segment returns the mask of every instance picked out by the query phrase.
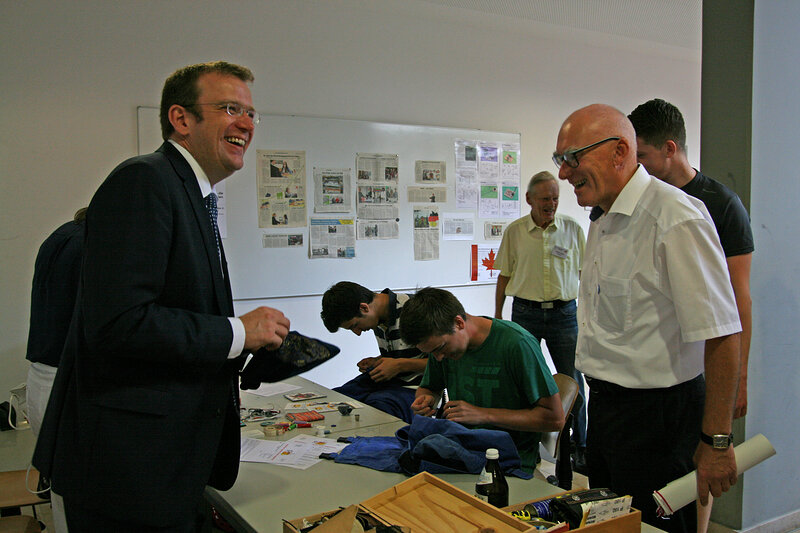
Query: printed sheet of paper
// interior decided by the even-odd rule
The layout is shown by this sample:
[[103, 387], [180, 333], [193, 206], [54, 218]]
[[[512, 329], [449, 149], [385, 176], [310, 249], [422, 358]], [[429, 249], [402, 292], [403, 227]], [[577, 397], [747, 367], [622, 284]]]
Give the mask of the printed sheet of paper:
[[356, 157], [357, 177], [359, 183], [366, 182], [379, 182], [383, 181], [397, 183], [398, 179], [398, 163], [399, 159], [396, 154], [368, 153], [357, 153]]
[[461, 209], [474, 209], [478, 204], [478, 190], [477, 175], [475, 169], [458, 169], [456, 172], [456, 197], [457, 207]]
[[245, 437], [241, 439], [240, 462], [258, 462], [290, 467], [304, 470], [322, 460], [318, 457], [322, 453], [340, 452], [348, 443], [338, 443], [335, 439], [323, 438], [302, 434], [287, 441], [275, 441], [254, 439]]
[[398, 220], [379, 220], [357, 219], [357, 240], [374, 240], [399, 239], [399, 224]]
[[309, 233], [310, 247], [309, 256], [313, 259], [327, 258], [342, 259], [355, 258], [355, 224], [353, 218], [343, 218], [339, 219], [329, 218], [312, 218]]
[[357, 218], [372, 219], [395, 219], [399, 217], [398, 198], [398, 156], [394, 154], [366, 153], [358, 153], [356, 158], [357, 178]]
[[510, 180], [519, 183], [520, 173], [520, 146], [517, 142], [512, 144], [502, 144], [501, 147], [500, 172], [500, 178], [503, 180]]
[[496, 281], [500, 271], [494, 268], [494, 262], [499, 246], [473, 244], [471, 248], [470, 275], [470, 281]]
[[315, 191], [314, 200], [315, 200], [314, 211], [318, 213], [333, 212], [350, 212], [352, 208], [351, 179], [351, 169], [321, 168], [314, 167], [313, 174]]
[[303, 235], [302, 233], [294, 234], [270, 234], [264, 233], [262, 236], [262, 244], [263, 248], [281, 248], [302, 247], [304, 243]]
[[419, 203], [423, 202], [438, 203], [447, 203], [447, 187], [418, 187], [410, 186], [407, 188], [408, 200], [409, 203]]
[[455, 151], [456, 181], [456, 195], [457, 207], [460, 209], [474, 209], [477, 205], [478, 194], [477, 183], [478, 161], [478, 154], [477, 141], [472, 140], [456, 139], [454, 147]]
[[418, 261], [431, 260], [439, 260], [439, 208], [435, 205], [427, 205], [425, 206], [414, 206], [413, 212], [414, 226], [414, 259]]
[[300, 227], [306, 227], [306, 180], [305, 151], [257, 150], [257, 188], [259, 211], [259, 228]]
[[499, 188], [497, 184], [486, 182], [481, 182], [479, 192], [480, 192], [479, 205], [479, 218], [485, 218], [498, 217], [500, 214]]
[[456, 169], [469, 169], [477, 171], [478, 167], [478, 154], [477, 141], [472, 140], [456, 139], [455, 142], [455, 155]]
[[415, 183], [432, 184], [441, 184], [446, 183], [446, 163], [443, 161], [427, 161], [417, 160], [415, 163]]
[[441, 218], [442, 230], [442, 240], [474, 240], [474, 229], [475, 223], [473, 215], [461, 213], [443, 213]]
[[500, 205], [500, 217], [514, 218], [518, 217], [520, 213], [520, 194], [518, 181], [505, 181], [501, 184]]
[[439, 260], [439, 234], [438, 230], [433, 231], [421, 229], [414, 229], [414, 260], [418, 261]]
[[479, 174], [481, 182], [491, 181], [496, 182], [499, 178], [499, 170], [500, 148], [497, 143], [483, 142], [478, 143], [479, 163]]
[[509, 223], [508, 221], [484, 221], [484, 240], [501, 240], [504, 232]]
[[258, 389], [248, 390], [246, 392], [266, 397], [280, 394], [284, 394], [293, 390], [301, 389], [301, 387], [297, 385], [293, 385], [280, 382], [274, 383], [262, 383]]

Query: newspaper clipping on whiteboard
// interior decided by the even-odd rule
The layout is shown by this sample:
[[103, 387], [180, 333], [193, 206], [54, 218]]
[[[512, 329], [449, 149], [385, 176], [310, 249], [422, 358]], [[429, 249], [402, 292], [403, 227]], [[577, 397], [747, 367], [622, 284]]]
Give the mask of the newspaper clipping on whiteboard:
[[442, 240], [474, 240], [474, 216], [461, 213], [443, 213], [441, 218], [442, 232]]
[[504, 232], [509, 223], [508, 221], [484, 221], [484, 240], [501, 240]]
[[314, 198], [315, 202], [314, 211], [318, 213], [333, 212], [350, 212], [352, 208], [351, 179], [351, 169], [321, 168], [314, 167], [313, 174], [315, 191]]
[[458, 139], [455, 142], [456, 180], [456, 195], [457, 207], [461, 209], [474, 209], [477, 205], [478, 192], [477, 185], [477, 141]]
[[446, 183], [446, 163], [443, 161], [429, 161], [417, 160], [415, 163], [415, 179], [416, 183], [427, 184], [441, 184]]
[[314, 259], [328, 258], [339, 259], [350, 259], [355, 257], [355, 226], [353, 218], [336, 219], [332, 218], [311, 218], [309, 233], [309, 258]]
[[302, 247], [304, 243], [302, 233], [296, 234], [272, 234], [264, 233], [262, 236], [262, 244], [263, 248], [283, 248]]
[[414, 258], [416, 261], [439, 260], [439, 217], [438, 208], [436, 205], [414, 206]]
[[409, 203], [447, 203], [447, 187], [418, 187], [410, 186], [407, 188], [408, 200]]
[[397, 219], [399, 215], [398, 200], [398, 156], [394, 154], [358, 153], [356, 158], [357, 178], [357, 218], [374, 219]]
[[399, 239], [399, 222], [396, 220], [373, 220], [357, 219], [357, 240], [374, 240]]
[[306, 182], [305, 151], [291, 151], [257, 150], [257, 188], [259, 211], [259, 228], [306, 227]]

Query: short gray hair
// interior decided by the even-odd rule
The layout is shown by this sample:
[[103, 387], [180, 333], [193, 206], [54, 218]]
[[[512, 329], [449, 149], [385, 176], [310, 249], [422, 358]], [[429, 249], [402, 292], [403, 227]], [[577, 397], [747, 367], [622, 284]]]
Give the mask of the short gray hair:
[[547, 171], [542, 171], [533, 175], [528, 185], [527, 192], [532, 193], [535, 186], [540, 183], [547, 181], [556, 181], [555, 176], [551, 172]]

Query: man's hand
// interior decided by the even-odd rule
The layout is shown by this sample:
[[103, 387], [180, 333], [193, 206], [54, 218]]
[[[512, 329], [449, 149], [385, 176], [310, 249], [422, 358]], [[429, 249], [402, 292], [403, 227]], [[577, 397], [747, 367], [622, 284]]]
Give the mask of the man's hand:
[[411, 406], [412, 411], [416, 414], [423, 416], [430, 416], [434, 415], [436, 411], [435, 406], [438, 400], [434, 395], [428, 394], [418, 394]]
[[401, 372], [401, 362], [396, 359], [384, 357], [379, 357], [375, 363], [373, 368], [369, 373], [370, 378], [377, 383], [383, 382], [391, 379]]
[[746, 376], [742, 376], [740, 375], [734, 412], [734, 419], [740, 418], [746, 415], [747, 411], [747, 405], [748, 401], [747, 396], [747, 380]]
[[360, 372], [367, 372], [373, 368], [377, 364], [381, 357], [368, 357], [361, 360], [357, 363], [358, 368]]
[[694, 461], [697, 468], [697, 486], [699, 501], [704, 507], [708, 502], [709, 491], [715, 498], [721, 496], [722, 492], [726, 492], [737, 482], [737, 472], [734, 451], [732, 446], [725, 450], [715, 450], [710, 445], [700, 442], [694, 456]]
[[443, 408], [444, 418], [463, 424], [477, 425], [486, 422], [484, 409], [473, 405], [465, 401], [458, 400], [447, 402]]
[[252, 352], [263, 347], [271, 350], [279, 347], [289, 332], [290, 322], [280, 310], [262, 306], [239, 317], [245, 328], [245, 350]]

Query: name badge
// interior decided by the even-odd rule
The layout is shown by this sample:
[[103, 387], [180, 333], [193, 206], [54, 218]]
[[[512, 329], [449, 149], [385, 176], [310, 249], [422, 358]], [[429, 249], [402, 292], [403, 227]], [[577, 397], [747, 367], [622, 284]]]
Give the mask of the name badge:
[[554, 246], [551, 254], [562, 259], [566, 259], [568, 255], [568, 249], [558, 246]]

